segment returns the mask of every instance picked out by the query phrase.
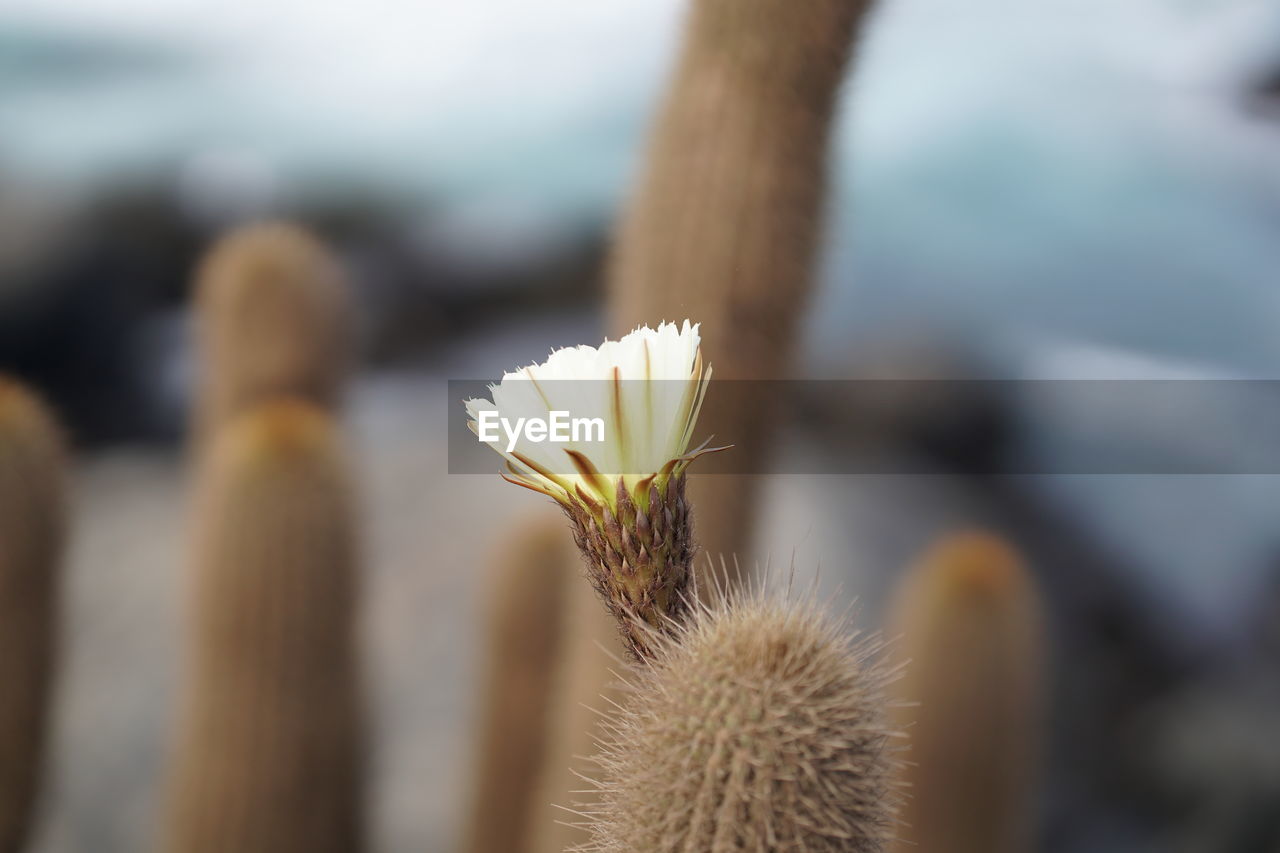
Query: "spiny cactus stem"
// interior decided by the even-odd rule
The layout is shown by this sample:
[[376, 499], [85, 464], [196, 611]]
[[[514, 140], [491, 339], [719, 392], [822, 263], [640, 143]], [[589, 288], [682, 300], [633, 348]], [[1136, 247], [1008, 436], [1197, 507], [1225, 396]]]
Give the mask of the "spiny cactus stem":
[[812, 853], [880, 853], [893, 830], [899, 796], [892, 779], [897, 762], [897, 733], [888, 728], [884, 715], [884, 687], [896, 674], [884, 666], [879, 637], [855, 638], [808, 602], [731, 591], [713, 595], [713, 604], [692, 603], [685, 620], [668, 634], [655, 635], [648, 664], [622, 675], [628, 695], [606, 711], [594, 774], [583, 777], [596, 788], [595, 799], [576, 808], [592, 838], [574, 849], [578, 853], [654, 853], [806, 850]]

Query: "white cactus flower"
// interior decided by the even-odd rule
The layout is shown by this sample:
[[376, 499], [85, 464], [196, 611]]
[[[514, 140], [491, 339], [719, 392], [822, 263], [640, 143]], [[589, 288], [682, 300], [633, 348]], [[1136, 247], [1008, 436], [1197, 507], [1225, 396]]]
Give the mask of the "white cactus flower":
[[[556, 350], [545, 362], [505, 374], [500, 383], [490, 386], [492, 398], [465, 401], [472, 430], [506, 459], [509, 481], [557, 499], [571, 520], [576, 541], [587, 562], [590, 579], [617, 620], [635, 658], [648, 659], [655, 633], [669, 631], [687, 610], [694, 547], [691, 511], [685, 497], [686, 468], [698, 455], [724, 448], [689, 447], [711, 374], [701, 357], [698, 325], [685, 321], [682, 326], [662, 322], [656, 330], [642, 326], [616, 342]], [[556, 440], [549, 440], [558, 416], [563, 430]], [[580, 419], [587, 428], [579, 431], [565, 426]]]
[[[711, 371], [701, 359], [699, 325], [685, 321], [682, 326], [664, 322], [655, 330], [643, 325], [617, 341], [606, 341], [597, 347], [581, 346], [555, 350], [545, 362], [506, 373], [499, 384], [489, 386], [493, 398], [466, 400], [471, 430], [479, 435], [482, 421], [499, 440], [487, 442], [507, 460], [510, 481], [549, 495], [562, 503], [583, 501], [615, 506], [619, 479], [631, 494], [647, 496], [649, 484], [663, 481], [707, 449], [688, 450]], [[532, 440], [525, 432], [511, 432], [515, 425], [549, 420], [555, 412], [570, 413], [561, 423], [570, 438], [566, 441]], [[600, 429], [570, 427], [573, 420], [599, 421]]]

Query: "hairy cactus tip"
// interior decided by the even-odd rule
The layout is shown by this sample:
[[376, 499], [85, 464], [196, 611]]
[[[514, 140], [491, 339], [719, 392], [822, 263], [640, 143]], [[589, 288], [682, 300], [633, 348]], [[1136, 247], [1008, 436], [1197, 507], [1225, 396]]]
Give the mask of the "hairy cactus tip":
[[724, 448], [689, 447], [711, 373], [701, 356], [699, 326], [686, 320], [680, 327], [670, 323], [638, 328], [617, 341], [555, 350], [545, 362], [506, 373], [500, 382], [489, 386], [492, 398], [465, 401], [472, 431], [506, 459], [506, 480], [554, 498], [568, 515], [592, 583], [620, 625], [628, 647], [638, 660], [645, 660], [654, 630], [671, 631], [687, 608], [694, 546], [690, 508], [685, 497], [686, 470], [697, 456]]
[[900, 796], [895, 780], [901, 736], [890, 729], [885, 709], [885, 689], [898, 670], [885, 664], [881, 637], [848, 631], [846, 620], [829, 617], [809, 594], [797, 600], [757, 589], [729, 590], [720, 585], [707, 605], [697, 601], [674, 635], [656, 637], [652, 661], [622, 677], [629, 688], [625, 702], [606, 707], [594, 774], [586, 778], [597, 796], [572, 811], [592, 837], [577, 849], [580, 853], [779, 851], [879, 853], [894, 833]]

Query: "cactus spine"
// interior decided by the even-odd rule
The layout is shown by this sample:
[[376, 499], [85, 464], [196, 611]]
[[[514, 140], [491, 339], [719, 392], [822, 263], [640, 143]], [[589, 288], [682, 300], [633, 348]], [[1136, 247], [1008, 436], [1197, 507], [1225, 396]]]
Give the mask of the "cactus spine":
[[[638, 324], [685, 316], [704, 324], [703, 354], [721, 380], [761, 380], [786, 378], [812, 282], [815, 252], [820, 237], [828, 144], [838, 91], [867, 0], [694, 0], [686, 26], [684, 48], [656, 122], [638, 187], [622, 223], [610, 274], [610, 326], [618, 335]], [[711, 555], [741, 552], [747, 546], [756, 491], [750, 476], [692, 477], [690, 487], [701, 544]], [[771, 387], [760, 383], [737, 395], [731, 381], [710, 392], [699, 423], [705, 434], [726, 436], [750, 451], [767, 447], [773, 426], [767, 414], [778, 408], [760, 397]]]
[[948, 537], [931, 550], [904, 580], [897, 596], [893, 630], [902, 636], [901, 657], [910, 661], [894, 692], [904, 705], [897, 710], [912, 742], [902, 776], [909, 790], [899, 851], [947, 850], [953, 853], [1013, 853], [1030, 849], [1029, 832], [1033, 808], [1035, 758], [1040, 725], [1041, 629], [1039, 607], [1033, 586], [1016, 554], [998, 538], [977, 533]]
[[64, 454], [60, 432], [44, 407], [19, 384], [0, 376], [0, 851], [7, 853], [21, 849], [28, 834], [40, 783], [55, 658], [59, 562], [64, 543], [65, 513]]
[[197, 437], [205, 438], [223, 423], [258, 402], [281, 395], [297, 396], [329, 410], [337, 405], [348, 359], [347, 298], [337, 266], [324, 249], [302, 229], [284, 223], [248, 226], [225, 237], [211, 250], [200, 267], [196, 294], [200, 359], [204, 372], [195, 405]]
[[193, 566], [194, 609], [184, 708], [171, 773], [163, 849], [188, 853], [235, 850], [241, 853], [351, 851], [360, 849], [362, 831], [360, 710], [355, 622], [357, 547], [351, 483], [335, 429], [326, 415], [305, 402], [275, 401], [245, 413], [219, 431], [198, 471]]
[[890, 673], [877, 663], [878, 640], [854, 641], [810, 604], [783, 601], [753, 594], [735, 594], [696, 609], [676, 639], [657, 638], [660, 649], [650, 666], [637, 669], [630, 677], [634, 693], [605, 726], [607, 732], [598, 761], [601, 802], [584, 807], [593, 838], [581, 851], [648, 851], [652, 853], [805, 850], [815, 853], [869, 853], [881, 850], [891, 831], [895, 799], [891, 784], [893, 749], [883, 716], [883, 690]]
[[561, 518], [539, 518], [514, 531], [497, 560], [493, 577], [487, 586], [493, 594], [488, 621], [490, 635], [486, 681], [480, 713], [482, 717], [477, 775], [471, 797], [467, 838], [462, 849], [474, 853], [522, 853], [529, 847], [526, 829], [533, 811], [546, 812], [536, 807], [533, 799], [542, 771], [551, 716], [552, 690], [561, 653], [564, 613], [571, 584], [578, 585], [577, 556], [566, 537]]

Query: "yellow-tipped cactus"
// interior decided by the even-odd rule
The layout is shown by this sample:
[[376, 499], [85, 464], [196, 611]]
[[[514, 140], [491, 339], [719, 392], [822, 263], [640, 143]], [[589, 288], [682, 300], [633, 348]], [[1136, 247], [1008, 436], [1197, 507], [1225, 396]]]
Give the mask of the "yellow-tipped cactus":
[[606, 725], [607, 735], [598, 761], [601, 801], [584, 809], [593, 837], [582, 851], [659, 853], [806, 850], [815, 853], [870, 853], [881, 850], [892, 829], [895, 798], [891, 783], [894, 747], [883, 716], [883, 690], [889, 673], [877, 663], [878, 641], [856, 642], [810, 604], [784, 601], [762, 596], [735, 594], [698, 609], [677, 637], [659, 639], [660, 649], [649, 667], [639, 667], [630, 677], [634, 693]]
[[487, 673], [481, 708], [481, 740], [464, 850], [474, 853], [522, 853], [531, 847], [527, 831], [544, 765], [558, 665], [562, 652], [564, 614], [571, 585], [584, 584], [578, 577], [580, 559], [565, 533], [562, 519], [554, 517], [534, 520], [514, 532], [500, 554], [488, 587], [492, 592]]
[[[839, 89], [859, 24], [869, 4], [864, 0], [692, 0], [682, 54], [657, 119], [643, 171], [619, 233], [609, 275], [610, 329], [617, 335], [640, 324], [686, 317], [703, 324], [703, 355], [720, 380], [762, 380], [786, 378], [814, 275], [816, 249], [821, 235], [827, 149]], [[713, 555], [741, 552], [747, 546], [756, 489], [748, 476], [695, 477], [689, 483], [702, 546]], [[731, 381], [709, 394], [702, 421], [703, 432], [754, 450], [765, 448], [773, 431], [770, 386], [757, 383], [737, 394]]]
[[199, 270], [196, 300], [201, 377], [196, 404], [196, 433], [202, 438], [251, 405], [282, 395], [294, 396], [328, 409], [337, 404], [349, 357], [349, 304], [338, 267], [322, 246], [301, 229], [284, 223], [248, 226], [223, 238], [209, 253]]
[[910, 747], [902, 775], [908, 791], [899, 850], [959, 853], [1017, 853], [1031, 849], [1030, 833], [1034, 808], [1036, 756], [1041, 729], [1042, 629], [1037, 595], [1017, 555], [999, 538], [971, 532], [943, 540], [908, 575], [899, 589], [891, 634], [901, 634], [900, 656], [908, 662], [904, 677], [895, 684], [894, 694], [901, 700], [899, 721], [909, 733]]
[[60, 432], [44, 407], [17, 383], [0, 376], [0, 852], [21, 850], [29, 831], [40, 782], [55, 657], [59, 563], [63, 547], [65, 520], [64, 452]]
[[179, 853], [213, 852], [266, 853], [353, 851], [362, 847], [362, 739], [355, 617], [358, 597], [357, 548], [352, 487], [337, 433], [327, 416], [307, 403], [279, 400], [251, 410], [219, 431], [202, 462], [196, 489], [192, 630], [182, 718], [172, 766], [162, 849]]

